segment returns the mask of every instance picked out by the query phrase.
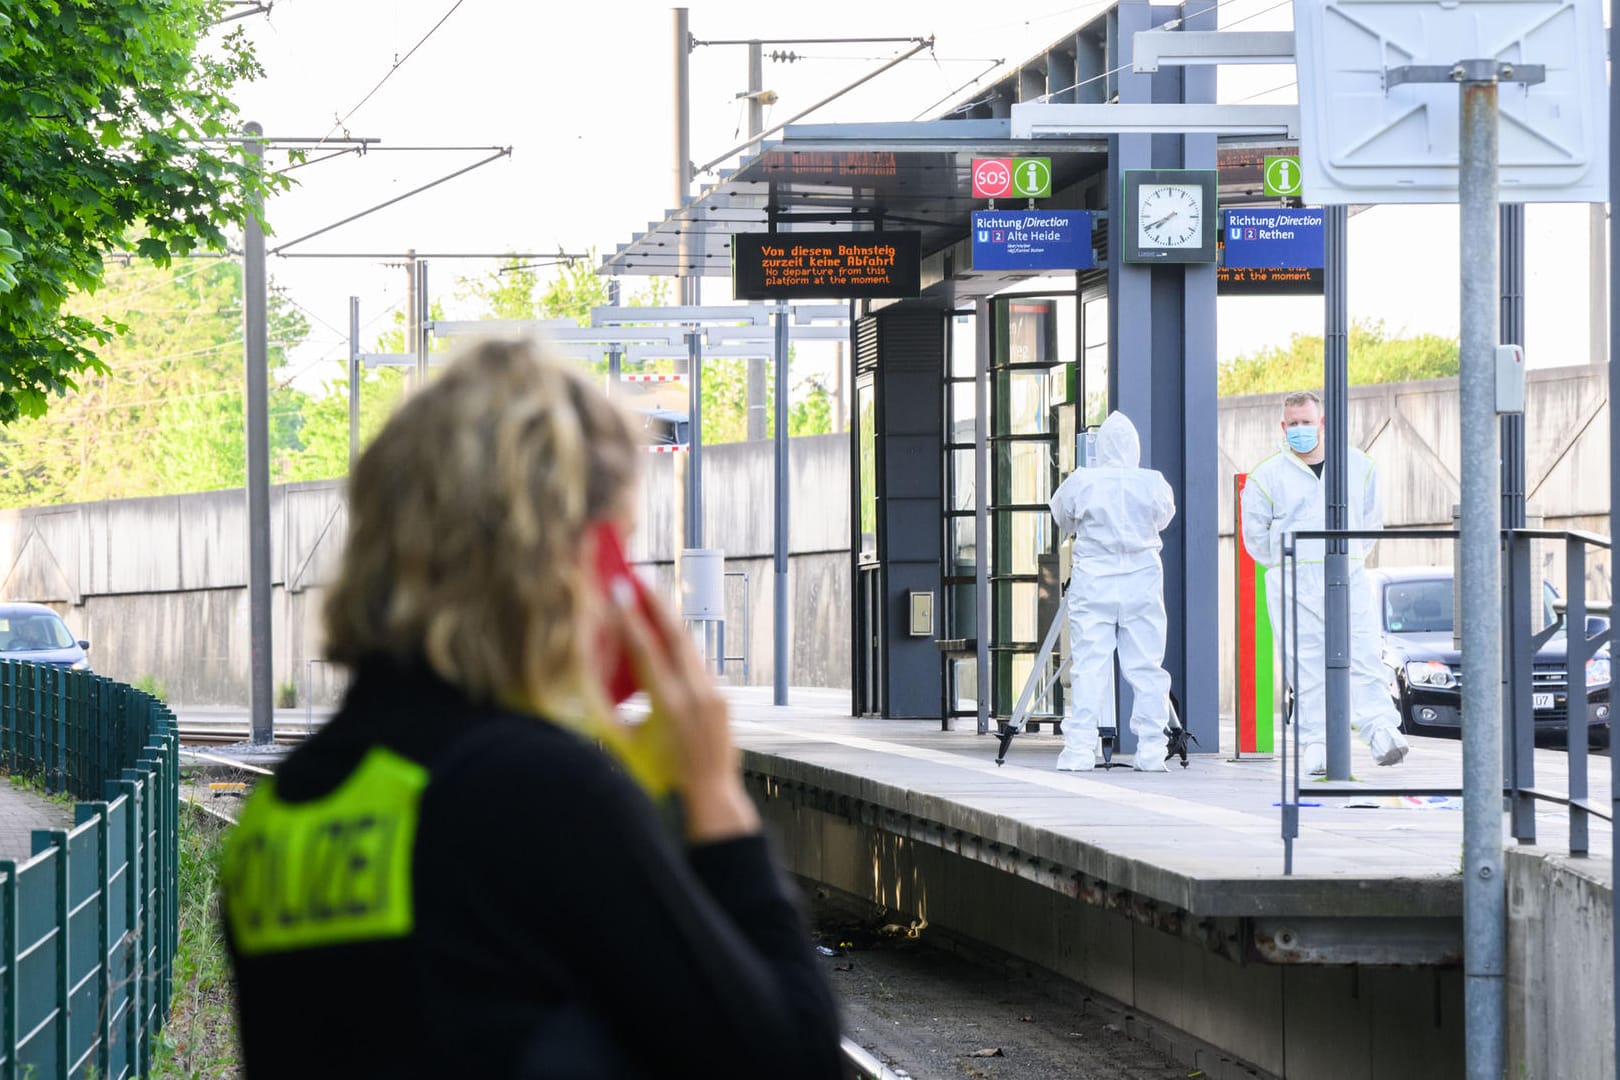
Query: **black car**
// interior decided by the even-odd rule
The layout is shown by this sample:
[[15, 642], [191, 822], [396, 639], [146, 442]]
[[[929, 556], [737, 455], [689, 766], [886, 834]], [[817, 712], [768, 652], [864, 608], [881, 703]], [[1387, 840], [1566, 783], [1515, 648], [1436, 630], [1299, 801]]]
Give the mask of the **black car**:
[[[1383, 634], [1383, 661], [1390, 674], [1390, 689], [1401, 715], [1401, 730], [1414, 734], [1459, 734], [1461, 659], [1453, 639], [1453, 572], [1448, 566], [1368, 570], [1375, 586]], [[1532, 693], [1537, 738], [1563, 742], [1568, 732], [1567, 638], [1560, 628], [1533, 658]], [[1589, 743], [1599, 748], [1609, 744], [1610, 650], [1606, 641], [1586, 665], [1585, 686], [1588, 698]], [[1544, 612], [1548, 625], [1561, 616], [1556, 589], [1544, 582]], [[1606, 626], [1605, 619], [1589, 617], [1586, 631], [1591, 634]]]

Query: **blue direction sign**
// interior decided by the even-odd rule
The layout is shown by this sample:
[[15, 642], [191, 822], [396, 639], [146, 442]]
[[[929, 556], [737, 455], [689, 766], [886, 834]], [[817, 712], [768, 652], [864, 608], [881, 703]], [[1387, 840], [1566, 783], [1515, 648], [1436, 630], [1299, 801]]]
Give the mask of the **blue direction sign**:
[[1230, 268], [1293, 268], [1316, 269], [1324, 267], [1324, 218], [1322, 209], [1258, 209], [1231, 209], [1223, 211], [1224, 266]]
[[1090, 212], [1074, 210], [997, 210], [976, 212], [972, 216], [972, 255], [974, 270], [1053, 270], [1094, 268], [1095, 260], [1091, 242], [1092, 225]]

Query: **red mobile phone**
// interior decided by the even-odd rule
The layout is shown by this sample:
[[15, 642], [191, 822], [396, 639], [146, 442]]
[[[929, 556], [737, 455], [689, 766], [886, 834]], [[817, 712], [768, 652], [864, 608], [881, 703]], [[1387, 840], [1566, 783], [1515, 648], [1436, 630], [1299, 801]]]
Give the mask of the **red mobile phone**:
[[[603, 521], [592, 528], [594, 542], [596, 546], [596, 570], [600, 586], [609, 602], [628, 610], [632, 607], [643, 618], [657, 640], [662, 644], [661, 632], [644, 586], [627, 561], [618, 529]], [[610, 669], [603, 681], [611, 703], [616, 705], [629, 698], [640, 688], [628, 655], [618, 641], [604, 642], [602, 656], [609, 661]]]

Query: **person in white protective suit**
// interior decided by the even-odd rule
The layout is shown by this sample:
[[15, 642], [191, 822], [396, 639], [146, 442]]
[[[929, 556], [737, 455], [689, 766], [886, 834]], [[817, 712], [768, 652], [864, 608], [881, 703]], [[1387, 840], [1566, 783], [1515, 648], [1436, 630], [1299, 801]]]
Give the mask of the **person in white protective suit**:
[[1160, 534], [1176, 515], [1173, 490], [1159, 471], [1140, 467], [1140, 440], [1132, 422], [1120, 412], [1112, 412], [1097, 432], [1097, 464], [1075, 470], [1059, 487], [1049, 503], [1061, 536], [1073, 535], [1071, 582], [1067, 595], [1071, 656], [1069, 710], [1063, 725], [1064, 748], [1056, 765], [1062, 771], [1088, 771], [1095, 767], [1100, 715], [1116, 649], [1121, 670], [1134, 695], [1130, 724], [1138, 743], [1133, 766], [1140, 771], [1164, 772], [1171, 679], [1163, 667], [1166, 633]]
[[[1318, 395], [1309, 391], [1290, 394], [1285, 400], [1281, 423], [1283, 438], [1276, 452], [1251, 470], [1241, 498], [1243, 541], [1252, 558], [1264, 567], [1268, 614], [1275, 640], [1282, 638], [1282, 547], [1285, 534], [1325, 529], [1324, 424]], [[1398, 765], [1408, 752], [1382, 664], [1380, 634], [1371, 585], [1362, 568], [1372, 542], [1349, 542], [1350, 647], [1350, 719], [1379, 765]], [[1326, 773], [1325, 726], [1325, 589], [1323, 540], [1300, 540], [1296, 546], [1297, 577], [1289, 591], [1298, 598], [1289, 613], [1291, 638], [1298, 618], [1298, 685], [1294, 687], [1294, 711], [1300, 743], [1302, 772], [1317, 775]], [[1350, 446], [1347, 467], [1347, 517], [1349, 530], [1375, 530], [1382, 527], [1382, 511], [1375, 465], [1366, 454]], [[1293, 657], [1285, 674], [1292, 678]]]

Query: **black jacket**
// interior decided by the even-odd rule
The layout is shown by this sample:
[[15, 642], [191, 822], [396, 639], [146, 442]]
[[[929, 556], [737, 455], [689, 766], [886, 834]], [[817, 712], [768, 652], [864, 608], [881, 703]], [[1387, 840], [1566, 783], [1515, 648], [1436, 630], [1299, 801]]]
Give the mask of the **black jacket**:
[[[223, 875], [227, 934], [237, 975], [240, 1030], [248, 1077], [628, 1077], [688, 1075], [789, 1078], [838, 1076], [838, 1022], [831, 992], [816, 966], [798, 907], [762, 836], [689, 846], [666, 825], [654, 804], [596, 747], [553, 723], [475, 704], [424, 671], [380, 666], [361, 670], [339, 714], [279, 767], [272, 792], [255, 794], [281, 811], [318, 814], [378, 748], [420, 768], [422, 781], [409, 840], [409, 927], [344, 939], [343, 905], [362, 911], [366, 889], [339, 882], [351, 863], [362, 877], [378, 860], [376, 844], [298, 856], [302, 869], [254, 875], [243, 851], [274, 852], [287, 817], [259, 814], [254, 837], [251, 801], [228, 849]], [[268, 926], [304, 927], [329, 919], [326, 939], [262, 947], [239, 920], [268, 913]]]

